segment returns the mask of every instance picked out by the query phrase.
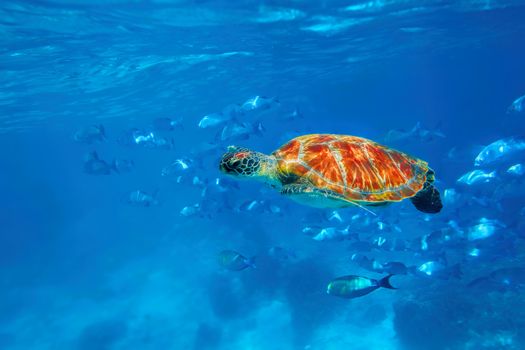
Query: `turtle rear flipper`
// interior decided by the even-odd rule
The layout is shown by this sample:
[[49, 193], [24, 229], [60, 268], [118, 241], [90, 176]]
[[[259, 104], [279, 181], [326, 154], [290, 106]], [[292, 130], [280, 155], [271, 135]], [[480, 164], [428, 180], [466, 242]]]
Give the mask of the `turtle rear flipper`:
[[443, 206], [441, 200], [439, 191], [432, 185], [428, 183], [426, 183], [423, 189], [417, 193], [414, 197], [410, 198], [415, 207], [420, 211], [426, 213], [436, 213], [440, 212]]

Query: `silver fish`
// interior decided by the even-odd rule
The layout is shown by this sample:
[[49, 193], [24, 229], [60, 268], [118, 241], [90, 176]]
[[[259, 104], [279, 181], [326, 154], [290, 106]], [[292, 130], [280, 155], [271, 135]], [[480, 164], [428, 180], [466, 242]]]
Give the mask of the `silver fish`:
[[247, 122], [232, 122], [225, 126], [222, 130], [219, 137], [220, 141], [232, 141], [245, 140], [254, 135], [262, 136], [262, 134], [265, 130], [261, 123], [254, 124]]
[[76, 142], [84, 143], [89, 144], [97, 143], [106, 141], [105, 129], [104, 129], [103, 125], [99, 124], [100, 125], [92, 125], [84, 128], [76, 132], [73, 137]]
[[503, 291], [512, 290], [521, 291], [525, 286], [525, 268], [521, 267], [510, 267], [508, 268], [501, 268], [496, 270], [492, 272], [487, 276], [481, 277], [474, 280], [470, 282], [467, 286], [470, 287], [483, 287], [483, 289], [495, 289]]
[[116, 159], [113, 164], [114, 164], [114, 167], [118, 173], [125, 173], [133, 171], [135, 164], [133, 160], [123, 159]]
[[428, 261], [418, 266], [417, 270], [421, 275], [429, 277], [434, 277], [442, 279], [449, 279], [450, 277], [461, 278], [462, 274], [459, 263], [449, 267], [442, 263], [437, 261]]
[[515, 176], [520, 176], [524, 174], [525, 173], [525, 169], [522, 164], [516, 164], [511, 166], [507, 169], [507, 173], [508, 173]]
[[197, 202], [197, 204], [189, 206], [185, 206], [180, 212], [180, 215], [187, 217], [198, 215], [201, 209], [200, 205]]
[[507, 139], [501, 139], [494, 142], [484, 147], [482, 151], [476, 156], [474, 163], [475, 166], [483, 166], [494, 162], [510, 156], [520, 151], [525, 150], [525, 141], [519, 140], [512, 138]]
[[99, 158], [97, 152], [93, 151], [88, 153], [85, 157], [84, 166], [84, 170], [87, 174], [94, 175], [109, 175], [113, 172], [119, 172], [116, 168], [114, 163], [110, 164], [107, 162]]
[[278, 246], [274, 246], [268, 249], [268, 255], [277, 260], [284, 261], [288, 261], [296, 259], [297, 257], [296, 253], [292, 250], [291, 249]]
[[523, 96], [522, 96], [513, 101], [511, 105], [508, 107], [507, 112], [508, 113], [519, 113], [525, 111], [525, 95]]
[[229, 118], [223, 114], [219, 113], [214, 113], [205, 116], [199, 121], [198, 126], [200, 128], [209, 128], [221, 126], [225, 124], [229, 121]]
[[169, 150], [174, 147], [174, 143], [173, 139], [170, 139], [160, 136], [155, 132], [151, 130], [143, 130], [134, 128], [125, 132], [119, 139], [119, 143], [125, 146], [141, 146], [146, 148], [155, 149], [164, 149]]
[[182, 129], [182, 118], [175, 119], [167, 118], [169, 117], [165, 117], [163, 118], [157, 118], [153, 120], [152, 125], [154, 130], [159, 131], [172, 131], [176, 129]]
[[471, 241], [480, 240], [488, 238], [492, 236], [501, 228], [505, 228], [506, 226], [498, 220], [493, 220], [485, 218], [481, 218], [478, 224], [471, 227], [468, 232], [467, 235], [468, 240]]
[[319, 241], [338, 241], [350, 238], [349, 226], [344, 229], [339, 229], [335, 227], [320, 228], [310, 227], [305, 227], [302, 232], [310, 235], [314, 240]]
[[159, 204], [157, 197], [157, 190], [152, 194], [150, 194], [141, 190], [135, 190], [128, 193], [124, 198], [125, 202], [133, 206], [148, 207], [155, 206]]
[[484, 183], [489, 182], [493, 179], [496, 178], [496, 172], [494, 171], [490, 172], [486, 172], [482, 170], [474, 170], [472, 171], [467, 173], [461, 176], [457, 181], [457, 182], [466, 184], [467, 185], [473, 185], [479, 183]]
[[279, 104], [279, 102], [276, 98], [272, 97], [254, 96], [256, 97], [251, 98], [244, 102], [241, 106], [241, 110], [245, 112], [258, 111], [262, 111], [267, 110]]
[[186, 174], [190, 168], [193, 164], [193, 161], [190, 159], [177, 159], [174, 161], [169, 165], [163, 168], [161, 172], [161, 175], [165, 177], [174, 176], [179, 176], [183, 174]]
[[387, 134], [384, 141], [388, 143], [409, 140], [416, 140], [422, 142], [428, 142], [433, 141], [437, 139], [441, 139], [446, 137], [438, 127], [434, 130], [426, 129], [422, 126], [420, 122], [417, 122], [415, 126], [411, 130], [397, 129], [390, 130]]
[[455, 203], [459, 200], [460, 196], [455, 189], [451, 188], [448, 188], [444, 190], [443, 195], [443, 203], [446, 204], [450, 205]]

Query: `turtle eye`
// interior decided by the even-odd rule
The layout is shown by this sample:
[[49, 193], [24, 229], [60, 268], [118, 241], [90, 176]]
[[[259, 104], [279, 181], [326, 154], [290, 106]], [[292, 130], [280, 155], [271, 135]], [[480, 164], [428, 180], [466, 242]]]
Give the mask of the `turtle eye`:
[[241, 163], [241, 161], [236, 159], [231, 159], [229, 163], [230, 167], [235, 168], [239, 167], [239, 166]]

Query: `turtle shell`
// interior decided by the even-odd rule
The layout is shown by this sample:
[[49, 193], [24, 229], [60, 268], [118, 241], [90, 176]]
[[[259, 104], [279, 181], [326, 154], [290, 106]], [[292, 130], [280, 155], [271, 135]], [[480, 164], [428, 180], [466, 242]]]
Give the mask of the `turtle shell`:
[[320, 189], [327, 189], [335, 192], [350, 201], [367, 202], [368, 204], [402, 200], [413, 196], [422, 189], [427, 178], [428, 164], [424, 161], [387, 147], [367, 139], [353, 136], [326, 134], [314, 134], [297, 137], [291, 140], [273, 153], [277, 160], [281, 179], [284, 184], [296, 182], [308, 183]]

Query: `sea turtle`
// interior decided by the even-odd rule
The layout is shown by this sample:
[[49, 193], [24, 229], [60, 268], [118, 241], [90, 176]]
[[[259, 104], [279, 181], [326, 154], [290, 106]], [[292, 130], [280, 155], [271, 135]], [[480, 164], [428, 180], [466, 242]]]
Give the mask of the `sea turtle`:
[[310, 134], [294, 138], [268, 156], [242, 147], [230, 146], [220, 161], [220, 170], [227, 174], [242, 178], [258, 179], [269, 183], [283, 194], [300, 203], [321, 208], [332, 208], [353, 206], [376, 206], [400, 201], [409, 197], [417, 209], [426, 213], [438, 213], [442, 207], [439, 191], [434, 187], [434, 171], [428, 167], [427, 162], [361, 137], [330, 134]]

